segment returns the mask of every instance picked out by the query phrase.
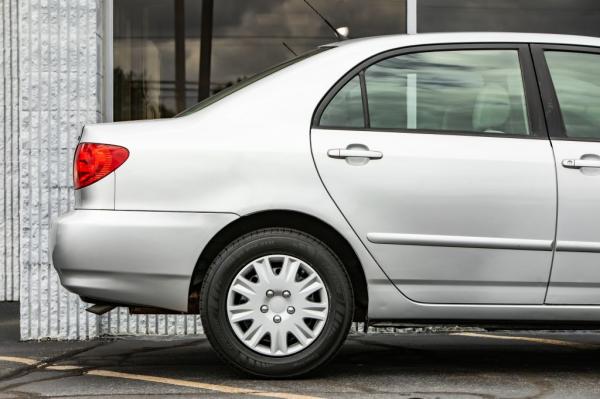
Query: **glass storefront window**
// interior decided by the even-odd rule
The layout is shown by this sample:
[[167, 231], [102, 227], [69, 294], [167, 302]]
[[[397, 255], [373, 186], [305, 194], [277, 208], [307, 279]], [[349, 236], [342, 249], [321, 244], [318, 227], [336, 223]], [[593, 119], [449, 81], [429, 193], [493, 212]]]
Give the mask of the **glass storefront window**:
[[417, 32], [481, 31], [535, 32], [542, 33], [575, 34], [593, 36], [600, 36], [600, 2], [595, 0], [423, 0], [417, 0]]
[[191, 107], [175, 116], [185, 116], [198, 111], [212, 104], [245, 87], [255, 82], [276, 72], [321, 52], [329, 49], [332, 47], [324, 46], [325, 47], [320, 47], [279, 64], [276, 65], [241, 81], [233, 84], [202, 100]]
[[200, 45], [200, 36], [201, 2], [193, 0], [114, 0], [114, 9], [113, 47], [114, 55], [113, 75], [114, 85], [114, 121], [169, 117], [197, 101], [198, 85], [198, 56]]
[[[303, 0], [114, 0], [114, 120], [126, 120], [170, 117], [229, 86], [316, 47], [336, 40], [335, 33]], [[359, 37], [406, 32], [405, 0], [308, 0], [334, 27], [348, 26], [351, 37]]]

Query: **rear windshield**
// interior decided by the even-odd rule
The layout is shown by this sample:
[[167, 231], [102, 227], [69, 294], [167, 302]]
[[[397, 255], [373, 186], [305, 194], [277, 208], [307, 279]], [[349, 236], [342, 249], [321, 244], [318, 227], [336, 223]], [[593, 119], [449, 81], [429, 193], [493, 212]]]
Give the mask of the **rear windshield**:
[[331, 48], [332, 47], [320, 47], [295, 57], [282, 63], [276, 65], [266, 70], [241, 81], [230, 86], [207, 98], [187, 109], [176, 115], [175, 117], [185, 116], [196, 112], [212, 104], [245, 87], [261, 79], [298, 62]]

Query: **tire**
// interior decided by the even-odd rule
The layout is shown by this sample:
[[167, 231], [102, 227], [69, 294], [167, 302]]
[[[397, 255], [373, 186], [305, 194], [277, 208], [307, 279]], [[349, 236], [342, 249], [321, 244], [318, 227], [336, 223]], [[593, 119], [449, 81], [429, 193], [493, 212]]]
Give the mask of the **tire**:
[[[267, 228], [247, 234], [228, 245], [215, 259], [209, 268], [201, 288], [201, 318], [205, 333], [212, 346], [227, 363], [244, 372], [263, 378], [290, 378], [309, 373], [324, 365], [334, 357], [347, 337], [354, 310], [354, 298], [350, 279], [342, 263], [333, 251], [318, 239], [297, 230], [278, 228]], [[252, 310], [254, 317], [251, 321], [229, 322], [238, 303], [252, 309], [259, 308], [262, 315]], [[247, 297], [236, 292], [241, 272], [244, 284], [248, 279], [253, 280], [251, 287], [257, 293]], [[285, 282], [259, 278], [260, 265], [269, 265], [275, 278], [285, 279]], [[243, 339], [253, 327], [259, 331], [252, 338], [257, 344], [244, 343]], [[322, 288], [305, 298], [306, 289], [297, 288], [304, 284]], [[269, 292], [261, 293], [265, 283], [274, 286], [274, 296], [268, 297]], [[302, 317], [315, 308], [319, 313], [316, 319]], [[291, 315], [290, 306], [299, 303], [299, 310]], [[273, 335], [269, 333], [260, 338], [264, 329], [272, 329]], [[307, 301], [315, 301], [316, 307], [306, 306]], [[312, 330], [307, 334], [299, 334], [305, 327]], [[267, 305], [268, 313], [260, 306], [261, 300]], [[300, 319], [304, 323], [301, 329], [296, 329]], [[291, 265], [299, 265], [296, 275]], [[293, 287], [286, 294], [284, 287]], [[274, 324], [277, 317], [284, 320]], [[316, 286], [308, 282], [309, 276]], [[290, 327], [296, 332], [288, 332]], [[277, 264], [281, 258], [281, 267]]]

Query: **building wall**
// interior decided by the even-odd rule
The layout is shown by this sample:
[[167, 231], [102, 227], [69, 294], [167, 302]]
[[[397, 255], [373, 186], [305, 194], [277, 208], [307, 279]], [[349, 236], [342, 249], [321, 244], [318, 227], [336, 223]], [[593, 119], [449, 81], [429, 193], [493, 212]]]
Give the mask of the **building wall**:
[[74, 147], [83, 124], [99, 120], [97, 58], [97, 0], [19, 0], [16, 25], [18, 29], [19, 75], [18, 133], [19, 139], [19, 197], [20, 249], [21, 335], [23, 339], [49, 337], [80, 338], [98, 335], [99, 323], [95, 317], [84, 312], [84, 306], [77, 297], [64, 291], [49, 262], [48, 231], [51, 222], [60, 215], [72, 209], [73, 197], [71, 164]]
[[[3, 263], [12, 267], [5, 275], [0, 293], [16, 300], [19, 273], [16, 265], [20, 264], [21, 339], [57, 338], [62, 339], [84, 339], [107, 334], [181, 334], [202, 332], [198, 316], [129, 316], [126, 309], [117, 309], [101, 317], [85, 312], [87, 305], [61, 287], [58, 277], [50, 264], [48, 245], [49, 226], [56, 218], [73, 208], [72, 155], [83, 124], [102, 121], [101, 95], [103, 82], [102, 39], [103, 0], [2, 0], [3, 75], [3, 124], [4, 134], [2, 167], [5, 171], [2, 233]], [[9, 280], [11, 287], [7, 290], [5, 280]], [[7, 84], [6, 76], [13, 79]], [[12, 44], [6, 47], [6, 40]]]
[[3, 133], [0, 142], [0, 269], [0, 301], [15, 301], [19, 299], [19, 189], [19, 176], [18, 153], [19, 144], [18, 133], [19, 129], [18, 108], [19, 97], [18, 86], [18, 74], [17, 17], [18, 13], [17, 0], [0, 0], [0, 128]]

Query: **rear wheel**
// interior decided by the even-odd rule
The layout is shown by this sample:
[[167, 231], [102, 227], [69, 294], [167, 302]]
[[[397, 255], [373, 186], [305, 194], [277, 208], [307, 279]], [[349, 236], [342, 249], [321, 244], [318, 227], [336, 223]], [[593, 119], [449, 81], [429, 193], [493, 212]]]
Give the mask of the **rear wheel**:
[[353, 314], [353, 296], [350, 280], [338, 257], [323, 243], [315, 238], [296, 230], [271, 228], [257, 231], [244, 236], [232, 243], [219, 254], [208, 271], [201, 290], [202, 320], [206, 335], [215, 349], [227, 362], [244, 371], [262, 377], [291, 377], [307, 373], [323, 365], [333, 357], [346, 338]]

